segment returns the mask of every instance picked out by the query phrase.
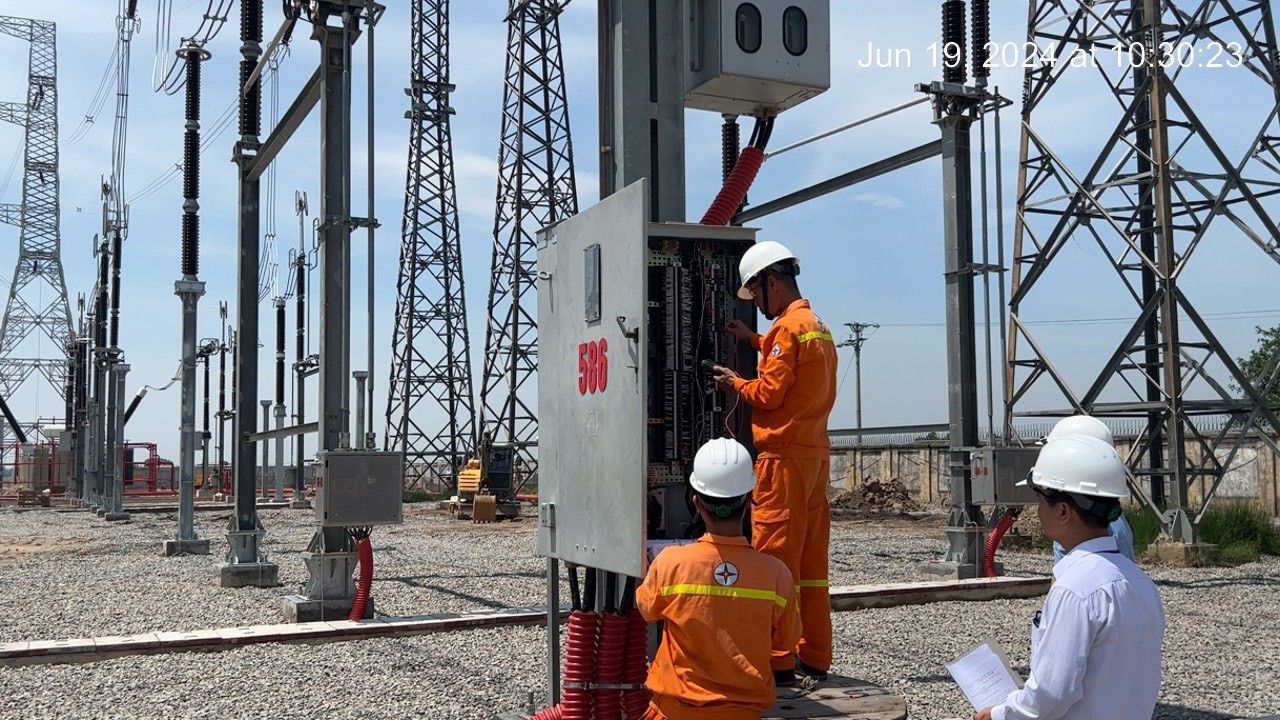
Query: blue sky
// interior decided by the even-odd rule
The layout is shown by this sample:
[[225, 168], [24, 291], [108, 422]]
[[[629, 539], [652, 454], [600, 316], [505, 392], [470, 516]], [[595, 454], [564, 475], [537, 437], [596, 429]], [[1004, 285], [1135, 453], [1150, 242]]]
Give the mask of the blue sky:
[[[837, 328], [854, 321], [882, 324], [863, 348], [864, 425], [946, 421], [946, 381], [939, 164], [934, 160], [757, 221], [763, 237], [786, 242], [802, 259], [801, 287], [821, 316]], [[480, 372], [491, 243], [505, 40], [504, 1], [453, 2], [452, 48], [455, 162], [474, 370]], [[915, 0], [892, 4], [833, 1], [832, 89], [780, 117], [772, 139], [775, 148], [915, 99], [914, 84], [941, 78], [928, 49], [938, 33], [938, 2]], [[86, 135], [73, 145], [65, 141], [79, 127], [115, 45], [115, 1], [58, 0], [42, 5], [42, 18], [58, 23], [63, 259], [71, 301], [93, 287], [91, 239], [101, 224], [99, 178], [109, 173], [113, 97]], [[166, 384], [178, 365], [180, 306], [172, 287], [179, 274], [180, 180], [132, 204], [131, 229], [124, 253], [121, 345], [132, 368], [127, 390]], [[384, 226], [377, 234], [375, 335], [376, 431], [382, 435], [407, 145], [406, 96], [409, 30], [407, 3], [394, 2], [377, 31], [376, 216]], [[1039, 320], [1083, 320], [1037, 330], [1056, 364], [1074, 381], [1085, 383], [1106, 360], [1127, 325], [1098, 319], [1132, 318], [1137, 310], [1102, 265], [1098, 247], [1073, 241], [1060, 262], [1062, 269], [1025, 309]], [[1253, 324], [1276, 324], [1275, 265], [1241, 237], [1225, 237], [1200, 249], [1184, 285], [1233, 357], [1253, 347]], [[924, 104], [767, 162], [750, 196], [759, 203], [939, 137], [928, 108]], [[180, 160], [183, 98], [151, 91], [156, 39], [156, 3], [140, 1], [141, 27], [133, 46], [126, 195], [133, 196]], [[218, 301], [231, 300], [235, 282], [235, 172], [230, 160], [235, 123], [203, 154], [200, 279], [208, 283], [200, 314], [200, 337], [219, 335]], [[579, 192], [583, 208], [597, 200], [596, 3], [575, 0], [562, 19]], [[1036, 127], [1064, 153], [1088, 156], [1091, 140], [1108, 130], [1116, 103], [1097, 81], [1084, 76], [1055, 90], [1055, 109], [1036, 118]], [[318, 122], [313, 116], [277, 160], [275, 224], [282, 252], [298, 243], [293, 191], [305, 190], [318, 209]], [[1195, 83], [1207, 125], [1240, 144], [1262, 127], [1239, 107], [1269, 107], [1257, 81], [1206, 69]], [[688, 216], [696, 221], [719, 188], [719, 115], [687, 112]], [[233, 99], [237, 62], [238, 14], [209, 47], [214, 58], [205, 66], [202, 123], [206, 136]], [[1016, 101], [1003, 115], [1005, 241], [1013, 241], [1021, 70], [1000, 64], [990, 82]], [[177, 458], [178, 389], [149, 395], [127, 429], [130, 440], [159, 441], [162, 455]], [[304, 30], [297, 32], [279, 78], [279, 110], [286, 108], [317, 61], [317, 47]], [[26, 46], [0, 37], [0, 100], [20, 101], [25, 95]], [[365, 243], [363, 231], [354, 236], [354, 369], [365, 368]], [[363, 81], [355, 90], [353, 213], [365, 214]], [[995, 2], [992, 39], [1001, 42], [1025, 39], [1025, 4]], [[853, 426], [852, 350], [843, 349], [840, 392], [831, 426]], [[27, 389], [11, 402], [21, 417], [60, 415], [61, 407], [48, 390]], [[206, 1], [174, 0], [174, 40], [195, 30]], [[859, 68], [868, 47], [911, 53], [910, 66]], [[0, 126], [0, 182], [22, 140], [17, 128]], [[273, 378], [274, 314], [264, 307], [263, 382]], [[0, 269], [7, 277], [16, 253], [17, 230], [0, 228]], [[20, 165], [0, 194], [0, 202], [20, 201]], [[278, 3], [266, 3], [268, 38], [281, 21]], [[356, 77], [363, 79], [364, 45], [359, 45]], [[994, 263], [995, 198], [989, 206]], [[1049, 407], [1063, 404], [1046, 394]]]

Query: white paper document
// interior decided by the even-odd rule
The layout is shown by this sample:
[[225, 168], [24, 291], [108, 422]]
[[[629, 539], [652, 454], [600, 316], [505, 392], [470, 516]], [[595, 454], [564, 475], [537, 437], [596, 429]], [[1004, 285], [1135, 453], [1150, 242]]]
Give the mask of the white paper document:
[[1003, 650], [993, 639], [979, 645], [951, 663], [945, 665], [976, 712], [1002, 703], [1010, 693], [1022, 686], [1022, 680], [1009, 666]]

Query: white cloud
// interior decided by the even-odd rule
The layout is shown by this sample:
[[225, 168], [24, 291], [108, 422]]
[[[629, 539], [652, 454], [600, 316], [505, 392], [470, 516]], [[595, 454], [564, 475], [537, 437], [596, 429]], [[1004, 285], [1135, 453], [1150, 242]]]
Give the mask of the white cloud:
[[895, 210], [905, 207], [906, 203], [903, 199], [896, 196], [880, 193], [870, 192], [853, 195], [849, 199], [850, 201], [869, 204], [882, 209]]

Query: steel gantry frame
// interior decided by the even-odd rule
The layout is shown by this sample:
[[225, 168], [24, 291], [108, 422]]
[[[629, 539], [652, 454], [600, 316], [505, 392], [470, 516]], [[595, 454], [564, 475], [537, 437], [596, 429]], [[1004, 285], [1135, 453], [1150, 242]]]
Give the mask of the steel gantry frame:
[[[64, 395], [68, 373], [67, 346], [74, 336], [61, 257], [60, 220], [56, 27], [53, 22], [0, 16], [0, 33], [30, 42], [30, 51], [26, 103], [0, 102], [0, 120], [24, 126], [24, 155], [22, 201], [18, 204], [0, 204], [0, 221], [19, 228], [19, 248], [4, 318], [0, 326], [0, 390], [9, 401], [34, 371], [39, 371], [61, 399]], [[33, 337], [50, 340], [53, 350], [26, 342]]]
[[579, 212], [559, 23], [559, 17], [569, 0], [511, 0], [507, 16], [508, 40], [494, 235], [488, 304], [481, 405], [484, 414], [483, 431], [494, 445], [512, 445], [516, 470], [525, 482], [536, 472], [537, 413], [534, 379], [537, 369], [536, 280], [536, 231]]
[[[1210, 247], [1243, 239], [1280, 264], [1275, 195], [1280, 192], [1277, 115], [1280, 88], [1275, 29], [1269, 2], [1122, 0], [1095, 2], [1033, 0], [1029, 3], [1028, 38], [1057, 59], [1026, 72], [1025, 81], [1006, 373], [1006, 429], [1016, 416], [1085, 411], [1103, 417], [1139, 417], [1148, 420], [1127, 458], [1137, 497], [1161, 513], [1164, 529], [1175, 541], [1194, 542], [1198, 523], [1250, 430], [1265, 425], [1280, 430], [1275, 411], [1262, 399], [1277, 382], [1275, 357], [1262, 377], [1247, 377], [1226, 350], [1179, 280]], [[1070, 245], [1101, 249], [1138, 311], [1123, 339], [1085, 387], [1072, 387], [1023, 315], [1029, 301], [1051, 297], [1053, 261]], [[1077, 82], [1082, 75], [1094, 78], [1120, 105], [1114, 125], [1095, 122], [1100, 143], [1084, 153], [1057, 146], [1036, 121], [1062, 114], [1053, 88], [1066, 77]], [[1218, 55], [1213, 82], [1251, 83], [1256, 92], [1252, 116], [1250, 97], [1234, 94], [1234, 124], [1248, 141], [1240, 149], [1215, 139], [1198, 114], [1213, 109], [1192, 99], [1192, 73], [1180, 58], [1208, 57]], [[1031, 410], [1030, 391], [1043, 385], [1058, 392], [1070, 409]], [[1201, 432], [1193, 421], [1197, 416], [1234, 415], [1220, 432]], [[1189, 399], [1193, 386], [1209, 399]], [[1260, 439], [1276, 448], [1264, 431]]]
[[406, 481], [412, 485], [453, 486], [462, 463], [476, 445], [475, 414], [452, 145], [450, 94], [456, 89], [450, 81], [449, 0], [413, 0], [411, 7], [411, 51], [409, 97], [410, 132], [397, 298], [387, 410], [387, 448], [405, 451]]

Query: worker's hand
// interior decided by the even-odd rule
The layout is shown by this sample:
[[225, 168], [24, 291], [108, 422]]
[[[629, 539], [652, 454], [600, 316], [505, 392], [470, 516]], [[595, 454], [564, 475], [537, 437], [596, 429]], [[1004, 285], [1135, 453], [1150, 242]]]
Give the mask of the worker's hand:
[[973, 720], [992, 720], [992, 707], [987, 707], [973, 715]]
[[724, 332], [733, 336], [741, 341], [749, 341], [757, 335], [752, 331], [743, 323], [736, 319], [730, 319], [725, 325]]
[[715, 365], [713, 379], [720, 388], [727, 392], [735, 392], [734, 381], [740, 377], [734, 370], [720, 365]]

